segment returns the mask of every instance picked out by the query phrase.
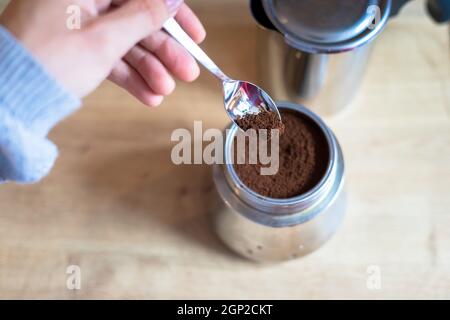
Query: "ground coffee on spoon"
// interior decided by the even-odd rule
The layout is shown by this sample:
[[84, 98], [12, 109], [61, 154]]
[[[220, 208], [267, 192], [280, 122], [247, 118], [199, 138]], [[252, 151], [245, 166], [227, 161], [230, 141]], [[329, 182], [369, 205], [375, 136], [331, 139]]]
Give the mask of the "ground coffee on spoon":
[[262, 111], [257, 114], [246, 114], [245, 116], [241, 117], [236, 120], [236, 124], [244, 131], [251, 129], [255, 129], [257, 134], [259, 129], [264, 129], [268, 130], [277, 129], [281, 131], [279, 133], [281, 136], [284, 131], [284, 124], [279, 118], [277, 113], [270, 111]]

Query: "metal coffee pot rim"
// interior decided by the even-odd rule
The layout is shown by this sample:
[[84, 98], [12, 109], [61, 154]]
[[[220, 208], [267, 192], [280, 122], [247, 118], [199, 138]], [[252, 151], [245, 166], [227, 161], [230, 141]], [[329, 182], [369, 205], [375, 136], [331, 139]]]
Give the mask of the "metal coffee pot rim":
[[294, 110], [313, 121], [322, 132], [329, 146], [329, 156], [327, 168], [321, 180], [312, 189], [305, 193], [294, 197], [283, 199], [270, 198], [258, 194], [245, 185], [239, 178], [233, 167], [232, 141], [238, 129], [236, 125], [232, 125], [226, 136], [226, 141], [224, 151], [225, 161], [224, 165], [214, 167], [214, 174], [217, 188], [221, 194], [227, 194], [226, 201], [229, 205], [252, 221], [257, 221], [268, 226], [277, 227], [284, 227], [308, 221], [320, 213], [325, 203], [332, 203], [335, 196], [339, 194], [343, 185], [344, 175], [344, 163], [340, 147], [334, 135], [321, 118], [305, 107], [287, 102], [277, 102], [278, 108]]
[[337, 1], [323, 0], [261, 0], [265, 13], [277, 30], [283, 34], [287, 44], [299, 50], [310, 53], [335, 53], [349, 51], [367, 43], [376, 38], [385, 26], [389, 18], [392, 6], [392, 0], [341, 0]]

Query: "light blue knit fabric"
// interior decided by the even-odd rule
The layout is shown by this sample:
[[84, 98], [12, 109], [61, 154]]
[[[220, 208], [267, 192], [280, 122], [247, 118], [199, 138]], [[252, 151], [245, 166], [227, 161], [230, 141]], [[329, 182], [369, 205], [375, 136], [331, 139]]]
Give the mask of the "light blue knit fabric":
[[38, 181], [49, 173], [57, 157], [58, 153], [56, 146], [46, 138], [47, 134], [57, 123], [77, 109], [80, 104], [80, 100], [57, 83], [19, 42], [4, 28], [0, 26], [0, 182], [13, 181], [21, 183], [32, 183]]

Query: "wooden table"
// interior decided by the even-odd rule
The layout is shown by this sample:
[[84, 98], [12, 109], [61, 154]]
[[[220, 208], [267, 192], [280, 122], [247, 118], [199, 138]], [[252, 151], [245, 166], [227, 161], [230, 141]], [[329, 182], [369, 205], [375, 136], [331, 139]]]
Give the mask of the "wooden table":
[[[195, 84], [179, 84], [177, 91], [157, 110], [148, 110], [112, 84], [105, 84], [85, 101], [85, 107], [53, 130], [50, 137], [60, 148], [61, 155], [52, 173], [42, 182], [33, 186], [5, 185], [0, 187], [0, 298], [9, 298], [282, 298], [292, 299], [341, 298], [450, 298], [450, 94], [449, 35], [447, 27], [434, 25], [424, 13], [422, 1], [415, 1], [406, 8], [398, 19], [392, 21], [377, 43], [364, 84], [352, 108], [338, 117], [326, 120], [336, 133], [345, 151], [349, 195], [348, 210], [345, 220], [335, 237], [318, 251], [302, 259], [274, 265], [258, 265], [237, 257], [221, 244], [209, 227], [207, 200], [214, 195], [210, 168], [205, 165], [176, 166], [170, 162], [170, 135], [175, 128], [192, 128], [194, 120], [204, 120], [204, 127], [222, 128], [227, 124], [218, 83], [205, 72]], [[208, 7], [196, 0], [194, 5], [210, 33], [205, 48], [234, 77], [256, 81], [256, 27], [245, 8], [236, 3], [229, 7], [218, 1], [208, 1]], [[81, 290], [68, 290], [66, 269], [70, 264], [81, 267]], [[381, 271], [381, 288], [373, 291], [367, 287], [371, 265]], [[240, 52], [229, 49], [239, 44]]]

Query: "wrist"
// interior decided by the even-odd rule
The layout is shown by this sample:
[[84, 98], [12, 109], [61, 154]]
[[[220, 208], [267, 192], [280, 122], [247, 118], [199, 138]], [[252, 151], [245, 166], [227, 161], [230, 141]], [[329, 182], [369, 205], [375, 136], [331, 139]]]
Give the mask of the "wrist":
[[0, 26], [0, 100], [2, 104], [9, 112], [12, 116], [20, 121], [30, 130], [39, 135], [45, 136], [48, 132], [55, 124], [75, 110], [80, 104], [80, 100], [75, 96], [69, 92], [48, 73], [44, 68], [14, 37], [8, 30]]

